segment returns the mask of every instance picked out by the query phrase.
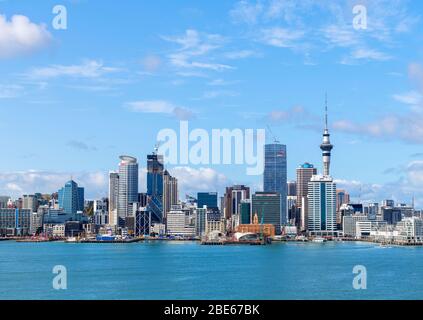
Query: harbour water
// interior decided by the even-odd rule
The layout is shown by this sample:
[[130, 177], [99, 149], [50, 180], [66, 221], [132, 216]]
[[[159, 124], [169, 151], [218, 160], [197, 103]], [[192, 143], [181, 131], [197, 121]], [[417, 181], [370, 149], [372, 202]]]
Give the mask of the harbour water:
[[[0, 241], [0, 299], [423, 299], [423, 247], [384, 247], [376, 244], [356, 242], [298, 243], [274, 243], [268, 246], [203, 246], [195, 242], [144, 242], [125, 244], [89, 244], [56, 242], [40, 243], [20, 243], [12, 241]], [[361, 264], [367, 268], [367, 290], [357, 290], [353, 289], [353, 267]], [[67, 271], [67, 290], [53, 290], [52, 281], [56, 275], [51, 271], [55, 265], [64, 265]]]

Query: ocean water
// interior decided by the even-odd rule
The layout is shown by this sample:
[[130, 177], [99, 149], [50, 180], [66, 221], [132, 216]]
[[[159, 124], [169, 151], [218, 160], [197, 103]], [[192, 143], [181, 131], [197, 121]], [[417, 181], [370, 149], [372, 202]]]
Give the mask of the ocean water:
[[[0, 299], [423, 299], [423, 247], [383, 247], [373, 244], [356, 242], [338, 243], [274, 243], [269, 246], [203, 246], [194, 242], [160, 242], [121, 244], [84, 244], [55, 242], [47, 243], [19, 243], [11, 241], [0, 241]], [[361, 264], [367, 269], [367, 290], [357, 290], [353, 289], [353, 267]], [[53, 278], [57, 275], [52, 272], [54, 265], [64, 265], [67, 271], [67, 290], [57, 290], [53, 288]]]

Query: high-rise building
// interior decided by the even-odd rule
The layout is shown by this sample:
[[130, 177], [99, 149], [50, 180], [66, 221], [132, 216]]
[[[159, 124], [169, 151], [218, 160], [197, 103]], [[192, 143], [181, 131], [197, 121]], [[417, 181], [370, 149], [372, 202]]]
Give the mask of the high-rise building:
[[151, 154], [147, 156], [147, 183], [148, 209], [151, 213], [151, 217], [154, 222], [163, 223], [163, 180], [164, 166], [163, 155], [157, 154], [157, 149]]
[[109, 201], [109, 224], [112, 226], [117, 226], [118, 222], [117, 215], [118, 200], [119, 188], [119, 174], [116, 172], [110, 172], [109, 175], [109, 189], [108, 193]]
[[163, 217], [166, 218], [167, 214], [170, 210], [172, 205], [177, 205], [178, 203], [178, 182], [176, 178], [171, 176], [167, 170], [165, 170], [163, 174]]
[[218, 206], [217, 201], [218, 203], [218, 196], [217, 192], [198, 192], [197, 195], [197, 207], [199, 208], [203, 208], [203, 206], [207, 206], [209, 208], [217, 208]]
[[70, 179], [65, 185], [65, 186], [58, 191], [58, 198], [59, 208], [62, 208], [64, 213], [74, 215], [79, 211], [84, 211], [84, 188], [78, 186], [76, 182]]
[[287, 224], [287, 209], [286, 205], [287, 191], [287, 157], [286, 146], [277, 142], [265, 145], [265, 152], [263, 180], [263, 192], [275, 192], [279, 193], [281, 197], [280, 220], [280, 224]]
[[133, 157], [129, 156], [120, 156], [119, 171], [118, 175], [119, 175], [117, 212], [118, 224], [121, 227], [125, 225], [125, 218], [133, 214], [133, 204], [137, 203], [138, 197], [138, 166], [137, 159]]
[[287, 184], [287, 195], [288, 197], [292, 196], [296, 196], [297, 194], [297, 182], [295, 181], [288, 181]]
[[298, 167], [296, 171], [297, 181], [297, 195], [296, 193], [297, 199], [296, 204], [298, 208], [300, 208], [300, 220], [298, 225], [302, 231], [307, 230], [308, 218], [308, 185], [313, 175], [317, 175], [317, 169], [311, 164], [306, 162]]
[[235, 185], [231, 187], [227, 187], [224, 197], [224, 208], [225, 218], [228, 219], [235, 215], [239, 215], [239, 205], [241, 201], [250, 198], [250, 188], [243, 185]]
[[252, 222], [251, 201], [250, 199], [245, 199], [247, 200], [241, 200], [240, 207], [240, 224], [249, 224]]
[[275, 226], [276, 234], [281, 234], [281, 211], [280, 213], [282, 200], [280, 192], [257, 192], [252, 195], [252, 215], [258, 214], [259, 223], [267, 224], [271, 224]]
[[206, 223], [207, 209], [205, 206], [200, 208], [201, 207], [196, 208], [196, 225], [195, 223], [196, 229], [196, 235], [200, 237], [201, 237], [205, 236], [206, 230]]
[[350, 196], [346, 191], [341, 189], [337, 189], [336, 192], [336, 203], [337, 223], [339, 227], [342, 223], [343, 223], [341, 214], [340, 213], [340, 207], [344, 204], [349, 204], [350, 202]]
[[36, 212], [38, 208], [38, 204], [39, 205], [37, 197], [34, 195], [23, 195], [22, 204], [22, 209], [30, 209], [32, 213], [33, 212]]
[[323, 134], [323, 141], [320, 147], [322, 151], [323, 165], [323, 175], [313, 175], [308, 185], [308, 230], [311, 234], [320, 235], [337, 235], [336, 206], [336, 185], [330, 175], [330, 159], [333, 146], [330, 142], [330, 136], [328, 128], [327, 105], [327, 100], [326, 98], [325, 115], [325, 128]]
[[345, 190], [339, 189], [336, 191], [337, 203], [337, 211], [338, 213], [340, 208], [343, 204], [347, 204], [350, 203], [350, 196]]
[[308, 198], [308, 230], [311, 234], [322, 235], [335, 235], [337, 229], [336, 212], [336, 185], [330, 176], [314, 175], [309, 183]]

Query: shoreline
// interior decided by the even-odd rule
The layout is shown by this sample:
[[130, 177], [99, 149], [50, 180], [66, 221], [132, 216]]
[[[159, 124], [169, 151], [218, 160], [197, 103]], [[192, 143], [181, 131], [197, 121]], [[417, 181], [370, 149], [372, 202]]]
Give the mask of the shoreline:
[[283, 243], [286, 244], [291, 243], [317, 244], [324, 245], [327, 243], [341, 243], [356, 242], [369, 243], [386, 247], [392, 246], [401, 247], [422, 247], [423, 243], [407, 243], [391, 241], [387, 242], [367, 239], [349, 239], [329, 240], [324, 242], [320, 242], [296, 240], [273, 240], [269, 243], [265, 243], [254, 241], [235, 241], [231, 240], [221, 241], [203, 241], [199, 239], [161, 239], [155, 238], [147, 239], [139, 238], [124, 240], [109, 240], [99, 241], [94, 239], [90, 240], [66, 241], [66, 238], [54, 239], [27, 239], [16, 237], [11, 237], [9, 238], [0, 238], [0, 241], [13, 241], [17, 243], [35, 243], [56, 242], [60, 242], [72, 244], [129, 244], [143, 242], [182, 242], [195, 242], [203, 246], [228, 246], [226, 245], [234, 246], [243, 245], [241, 246], [250, 245], [258, 246]]

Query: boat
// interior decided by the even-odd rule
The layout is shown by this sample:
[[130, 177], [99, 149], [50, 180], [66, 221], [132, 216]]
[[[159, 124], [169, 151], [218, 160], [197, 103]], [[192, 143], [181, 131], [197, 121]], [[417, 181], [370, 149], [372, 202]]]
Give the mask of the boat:
[[312, 241], [316, 243], [323, 243], [327, 241], [327, 240], [322, 237], [317, 237], [312, 240]]
[[77, 238], [75, 237], [69, 237], [64, 241], [70, 243], [74, 243], [78, 242]]

